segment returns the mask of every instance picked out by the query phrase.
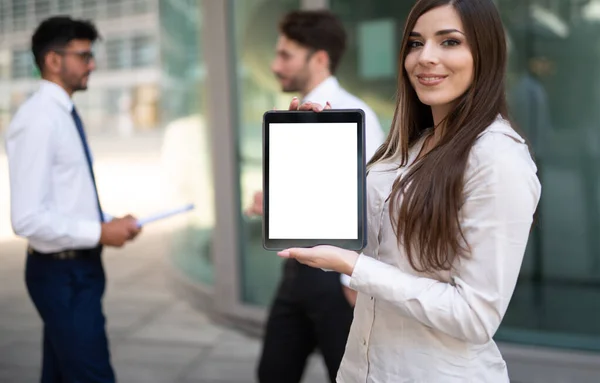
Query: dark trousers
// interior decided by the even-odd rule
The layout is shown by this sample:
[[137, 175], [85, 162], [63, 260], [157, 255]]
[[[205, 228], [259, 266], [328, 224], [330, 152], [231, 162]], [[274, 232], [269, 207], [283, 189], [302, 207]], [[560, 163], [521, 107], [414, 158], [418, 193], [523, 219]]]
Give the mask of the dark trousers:
[[92, 256], [73, 259], [56, 259], [43, 255], [28, 254], [26, 266], [26, 283], [29, 294], [43, 322], [43, 361], [41, 383], [115, 383], [115, 377], [111, 365], [101, 300], [105, 289], [105, 275], [99, 252]]
[[331, 382], [334, 382], [344, 351], [353, 316], [353, 309], [344, 296], [339, 274], [334, 272], [326, 272], [303, 265], [294, 260], [287, 260], [284, 266], [284, 274], [267, 321], [262, 352], [258, 368], [259, 383], [296, 383], [301, 381], [307, 360], [311, 353], [318, 348], [323, 356]]

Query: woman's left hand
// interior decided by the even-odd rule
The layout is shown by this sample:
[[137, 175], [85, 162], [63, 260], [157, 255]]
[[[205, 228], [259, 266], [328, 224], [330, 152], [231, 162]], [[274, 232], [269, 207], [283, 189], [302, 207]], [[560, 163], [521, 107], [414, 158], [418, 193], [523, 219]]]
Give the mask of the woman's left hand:
[[304, 264], [314, 268], [318, 268], [332, 270], [351, 276], [356, 262], [359, 256], [356, 252], [327, 245], [321, 245], [310, 248], [291, 248], [278, 252], [278, 255], [284, 258], [293, 258]]

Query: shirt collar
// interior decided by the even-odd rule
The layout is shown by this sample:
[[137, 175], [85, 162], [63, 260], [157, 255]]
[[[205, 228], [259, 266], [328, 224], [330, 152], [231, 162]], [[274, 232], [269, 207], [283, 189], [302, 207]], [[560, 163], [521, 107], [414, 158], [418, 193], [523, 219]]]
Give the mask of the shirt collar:
[[332, 105], [334, 103], [335, 99], [337, 99], [336, 95], [340, 88], [339, 82], [337, 80], [334, 76], [330, 76], [322, 82], [306, 95], [302, 101], [307, 103], [308, 101], [318, 103], [324, 106], [328, 100]]
[[71, 98], [65, 90], [57, 84], [42, 78], [39, 91], [46, 94], [55, 100], [62, 107], [69, 113], [73, 110], [74, 104]]

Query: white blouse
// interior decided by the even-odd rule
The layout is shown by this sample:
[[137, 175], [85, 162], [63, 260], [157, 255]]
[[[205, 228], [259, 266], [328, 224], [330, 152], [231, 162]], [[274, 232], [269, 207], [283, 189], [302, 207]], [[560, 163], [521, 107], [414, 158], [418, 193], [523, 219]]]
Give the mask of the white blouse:
[[541, 186], [536, 175], [536, 167], [523, 140], [504, 119], [499, 118], [479, 136], [471, 151], [465, 174], [464, 202], [460, 211], [460, 224], [471, 250], [470, 257], [455, 260], [452, 271], [429, 274], [420, 273], [411, 268], [404, 250], [399, 248], [389, 215], [388, 197], [395, 179], [410, 168], [421, 148], [423, 139], [411, 149], [408, 166], [398, 169], [398, 163], [380, 163], [373, 166], [368, 174], [368, 245], [359, 257], [350, 280], [350, 286], [359, 292], [345, 354], [337, 376], [337, 383], [402, 383], [509, 382], [506, 365], [492, 337], [500, 325], [514, 290], [524, 254], [533, 218], [541, 193]]

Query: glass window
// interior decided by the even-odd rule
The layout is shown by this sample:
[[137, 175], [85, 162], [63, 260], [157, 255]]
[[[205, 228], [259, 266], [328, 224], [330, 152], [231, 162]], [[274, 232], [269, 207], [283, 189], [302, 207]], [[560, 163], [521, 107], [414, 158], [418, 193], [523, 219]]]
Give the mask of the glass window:
[[119, 17], [124, 14], [123, 13], [123, 5], [122, 0], [106, 0], [107, 14], [108, 17]]
[[128, 41], [124, 38], [114, 38], [116, 39], [106, 40], [106, 57], [107, 65], [108, 69], [125, 69], [131, 67], [131, 52], [128, 45]]
[[[3, 134], [8, 125], [10, 121], [10, 92], [1, 92], [0, 97], [0, 134]], [[10, 78], [10, 74], [12, 58], [12, 51], [5, 49], [0, 49], [0, 81], [7, 83]], [[0, 217], [0, 221], [3, 219]]]
[[[234, 9], [235, 45], [237, 68], [239, 125], [238, 130], [238, 146], [240, 161], [240, 174], [241, 204], [243, 208], [249, 206], [254, 192], [262, 189], [262, 116], [265, 111], [271, 109], [276, 105], [288, 103], [292, 96], [280, 94], [279, 86], [270, 70], [270, 64], [273, 57], [278, 33], [277, 24], [283, 14], [300, 6], [299, 0], [248, 0], [243, 2], [236, 2]], [[280, 261], [275, 253], [265, 251], [262, 246], [262, 237], [261, 220], [256, 218], [250, 219], [243, 217], [241, 229], [242, 265], [242, 295], [245, 302], [265, 306], [269, 304], [280, 275]]]
[[160, 21], [163, 33], [161, 35], [161, 58], [163, 65], [163, 71], [170, 76], [179, 77], [185, 72], [192, 70], [198, 61], [199, 53], [196, 42], [197, 37], [188, 31], [198, 30], [201, 25], [196, 18], [189, 16], [198, 13], [198, 7], [183, 7], [171, 2], [159, 2], [159, 8]]
[[8, 49], [0, 49], [0, 80], [7, 80], [10, 78], [11, 64], [13, 53]]
[[12, 78], [16, 79], [21, 78], [26, 78], [33, 77], [35, 72], [35, 68], [33, 56], [30, 50], [26, 49], [24, 50], [17, 50], [13, 51], [12, 58]]
[[98, 17], [99, 5], [97, 0], [82, 0], [81, 3], [82, 11], [82, 15], [84, 18], [88, 18], [93, 19]]
[[144, 13], [149, 11], [150, 9], [150, 0], [133, 0], [132, 4], [131, 5], [133, 13]]
[[499, 4], [510, 42], [509, 99], [513, 118], [530, 142], [538, 165], [538, 172], [543, 188], [536, 225], [531, 237], [516, 292], [498, 337], [511, 341], [600, 350], [600, 190], [598, 165], [600, 158], [600, 130], [598, 126], [600, 115], [600, 69], [596, 64], [600, 58], [600, 10], [597, 2], [499, 0]]
[[13, 26], [16, 31], [22, 31], [26, 29], [26, 24], [27, 2], [20, 0], [12, 0], [12, 10]]
[[20, 0], [12, 0], [12, 12], [13, 18], [25, 18], [26, 14], [27, 6], [27, 2]]
[[[277, 25], [281, 16], [288, 11], [299, 8], [300, 4], [298, 0], [253, 0], [236, 3], [234, 9], [235, 45], [237, 68], [239, 125], [238, 130], [238, 147], [240, 159], [240, 179], [241, 201], [243, 209], [250, 205], [254, 192], [262, 190], [262, 116], [265, 110], [272, 109], [275, 105], [288, 103], [292, 96], [281, 94], [279, 86], [270, 70], [271, 61], [274, 55], [278, 32]], [[275, 253], [265, 251], [262, 246], [262, 229], [260, 218], [250, 218], [242, 217], [241, 235], [242, 257], [242, 294], [244, 302], [264, 306], [269, 304], [280, 276], [280, 261]]]
[[50, 12], [50, 0], [36, 0], [34, 4], [35, 4], [35, 14], [38, 19], [42, 19], [48, 17], [48, 16]]
[[0, 33], [5, 34], [3, 33], [7, 33], [6, 29], [7, 29], [6, 25], [8, 24], [8, 19], [9, 21], [8, 14], [8, 4], [5, 2], [0, 2]]
[[72, 0], [57, 0], [58, 10], [59, 13], [67, 13], [71, 12], [72, 8]]
[[[160, 60], [156, 60], [152, 39], [139, 41], [142, 63], [151, 57], [154, 62], [160, 62], [162, 73], [168, 73], [167, 80], [162, 82], [158, 102], [160, 108], [159, 123], [165, 126], [161, 158], [163, 172], [168, 175], [163, 187], [168, 193], [172, 205], [194, 203], [196, 207], [194, 211], [181, 217], [181, 221], [169, 238], [171, 260], [186, 277], [206, 285], [212, 285], [214, 281], [214, 266], [212, 256], [212, 238], [215, 221], [214, 200], [214, 186], [211, 162], [210, 130], [205, 121], [205, 75], [196, 68], [204, 67], [200, 26], [202, 25], [203, 12], [201, 2], [196, 7], [187, 9], [173, 5], [168, 1], [161, 1], [160, 25]], [[138, 96], [139, 101], [155, 99], [151, 91]], [[194, 13], [187, 13], [192, 8]]]
[[132, 39], [133, 58], [132, 56], [133, 63], [133, 67], [144, 67], [154, 65], [156, 60], [156, 44], [155, 39], [151, 36], [137, 36]]

